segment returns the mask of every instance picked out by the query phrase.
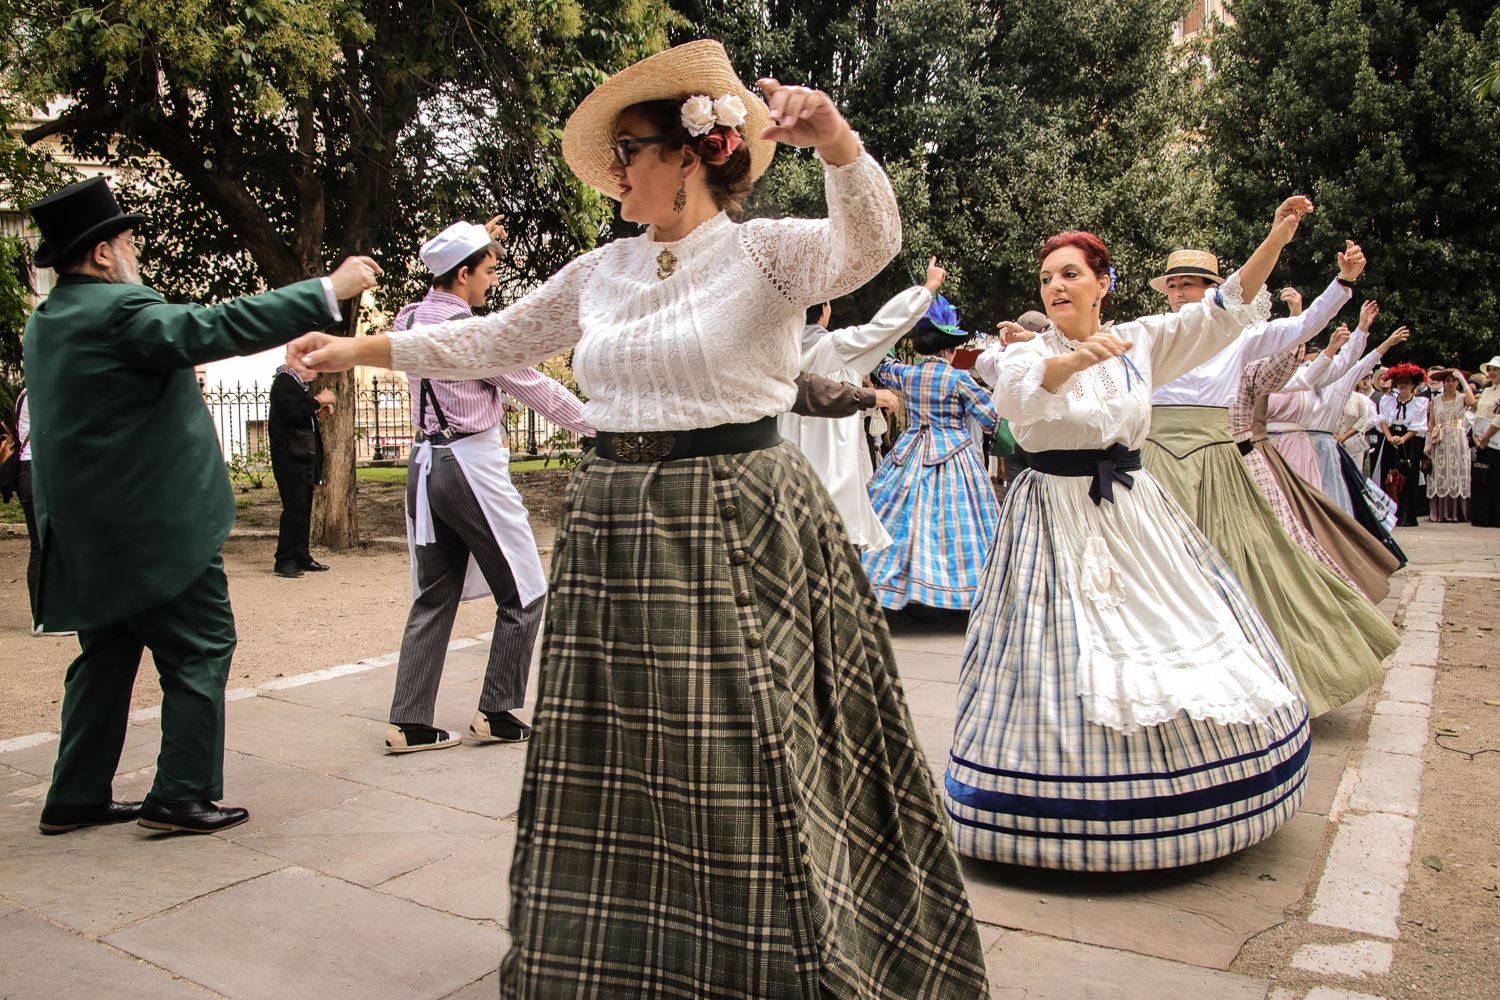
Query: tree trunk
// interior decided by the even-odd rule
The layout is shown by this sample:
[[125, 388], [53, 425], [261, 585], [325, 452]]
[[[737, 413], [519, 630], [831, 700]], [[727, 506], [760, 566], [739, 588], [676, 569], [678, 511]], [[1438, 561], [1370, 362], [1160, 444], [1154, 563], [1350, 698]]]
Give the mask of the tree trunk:
[[325, 459], [323, 485], [316, 491], [312, 518], [311, 535], [314, 543], [333, 550], [348, 550], [359, 543], [356, 512], [357, 484], [355, 472], [355, 414], [358, 389], [353, 371], [319, 375], [314, 386], [314, 393], [331, 388], [337, 397], [332, 416], [321, 423]]

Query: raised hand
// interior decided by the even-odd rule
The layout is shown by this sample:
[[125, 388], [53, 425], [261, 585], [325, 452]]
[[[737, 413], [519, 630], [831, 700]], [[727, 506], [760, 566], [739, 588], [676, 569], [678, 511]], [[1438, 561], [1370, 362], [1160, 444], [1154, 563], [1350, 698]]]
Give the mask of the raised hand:
[[799, 147], [818, 147], [833, 142], [849, 134], [849, 126], [829, 96], [824, 92], [807, 87], [783, 85], [773, 78], [763, 78], [757, 82], [757, 87], [766, 98], [772, 124], [761, 132], [761, 138]]
[[1311, 200], [1304, 196], [1298, 195], [1286, 199], [1277, 209], [1274, 217], [1271, 234], [1282, 246], [1289, 244], [1295, 236], [1302, 217], [1313, 212], [1314, 206]]
[[497, 242], [503, 241], [507, 238], [508, 234], [502, 223], [503, 216], [498, 214], [485, 223], [484, 227], [491, 239]]
[[365, 256], [352, 256], [347, 258], [329, 276], [336, 298], [340, 301], [351, 299], [374, 287], [377, 283], [377, 277], [384, 272], [372, 258]]
[[1406, 341], [1410, 336], [1410, 332], [1409, 328], [1403, 325], [1393, 332], [1391, 336], [1386, 339], [1379, 348], [1377, 353], [1384, 355], [1392, 348]]
[[939, 289], [946, 280], [948, 273], [945, 269], [938, 265], [936, 257], [932, 256], [929, 261], [923, 286], [931, 293], [936, 295]]
[[1292, 316], [1299, 316], [1304, 308], [1302, 295], [1299, 290], [1291, 286], [1285, 286], [1278, 294], [1278, 298], [1287, 305]]
[[1346, 240], [1346, 249], [1338, 254], [1339, 270], [1339, 277], [1347, 281], [1354, 282], [1363, 272], [1366, 265], [1366, 259], [1361, 247], [1351, 240]]
[[1330, 357], [1334, 356], [1349, 340], [1351, 336], [1351, 332], [1347, 324], [1341, 324], [1331, 336], [1329, 344], [1325, 351]]
[[1367, 334], [1373, 332], [1373, 325], [1380, 312], [1380, 308], [1377, 300], [1371, 299], [1365, 301], [1360, 308], [1360, 314], [1359, 329], [1364, 330]]

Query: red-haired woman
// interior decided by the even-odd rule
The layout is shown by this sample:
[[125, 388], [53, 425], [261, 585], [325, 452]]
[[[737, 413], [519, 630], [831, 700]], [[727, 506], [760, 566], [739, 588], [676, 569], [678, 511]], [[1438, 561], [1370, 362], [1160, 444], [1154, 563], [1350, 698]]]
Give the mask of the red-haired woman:
[[1245, 303], [1259, 290], [1309, 205], [1299, 197], [1281, 205], [1267, 239], [1242, 269], [1205, 301], [1102, 330], [1099, 313], [1113, 283], [1108, 250], [1090, 233], [1064, 233], [1047, 240], [1040, 259], [1040, 291], [1052, 328], [1030, 338], [1011, 323], [1001, 328], [1009, 345], [995, 365], [995, 401], [1031, 463], [1006, 495], [999, 530], [972, 615], [960, 679], [959, 714], [944, 795], [959, 851], [969, 856], [1037, 867], [1103, 872], [1187, 866], [1240, 850], [1266, 837], [1292, 815], [1301, 797], [1308, 752], [1307, 711], [1285, 657], [1236, 578], [1174, 500], [1141, 466], [1139, 450], [1150, 427], [1152, 386], [1191, 369], [1234, 340], [1254, 316]]

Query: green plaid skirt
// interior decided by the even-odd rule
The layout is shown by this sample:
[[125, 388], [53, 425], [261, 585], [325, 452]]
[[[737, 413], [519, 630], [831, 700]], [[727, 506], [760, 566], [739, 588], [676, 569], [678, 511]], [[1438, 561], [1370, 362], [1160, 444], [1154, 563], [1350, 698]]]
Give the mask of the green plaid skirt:
[[652, 464], [624, 464], [593, 457], [575, 472], [555, 545], [543, 659], [512, 868], [511, 949], [501, 965], [501, 997], [800, 998], [975, 998], [989, 996], [980, 943], [928, 766], [913, 734], [883, 617], [831, 501], [797, 448], [784, 443], [763, 451]]

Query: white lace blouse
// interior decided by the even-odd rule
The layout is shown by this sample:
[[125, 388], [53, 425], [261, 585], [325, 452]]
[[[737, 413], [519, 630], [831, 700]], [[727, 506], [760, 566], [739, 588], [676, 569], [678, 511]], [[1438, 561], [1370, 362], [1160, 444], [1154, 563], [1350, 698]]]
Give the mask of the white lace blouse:
[[1053, 328], [1006, 349], [994, 362], [994, 398], [999, 415], [1009, 420], [1016, 440], [1026, 451], [1100, 449], [1121, 443], [1132, 449], [1140, 448], [1151, 427], [1152, 388], [1189, 372], [1233, 342], [1267, 302], [1261, 295], [1246, 306], [1238, 272], [1221, 286], [1222, 307], [1211, 298], [1184, 306], [1179, 312], [1145, 317], [1113, 326], [1110, 333], [1134, 344], [1125, 356], [1100, 363], [1072, 376], [1053, 393], [1041, 387], [1047, 359], [1073, 351], [1076, 345]]
[[[486, 377], [526, 367], [574, 346], [573, 367], [580, 390], [587, 396], [582, 418], [606, 432], [681, 430], [750, 421], [787, 412], [793, 404], [806, 307], [850, 293], [874, 277], [900, 250], [901, 226], [896, 200], [884, 172], [868, 154], [840, 168], [824, 164], [828, 219], [758, 219], [738, 225], [721, 213], [674, 243], [656, 242], [646, 235], [618, 240], [571, 261], [546, 283], [506, 309], [487, 316], [391, 333], [392, 367], [425, 376], [454, 379]], [[676, 263], [668, 277], [659, 277], [659, 256], [669, 250]]]

